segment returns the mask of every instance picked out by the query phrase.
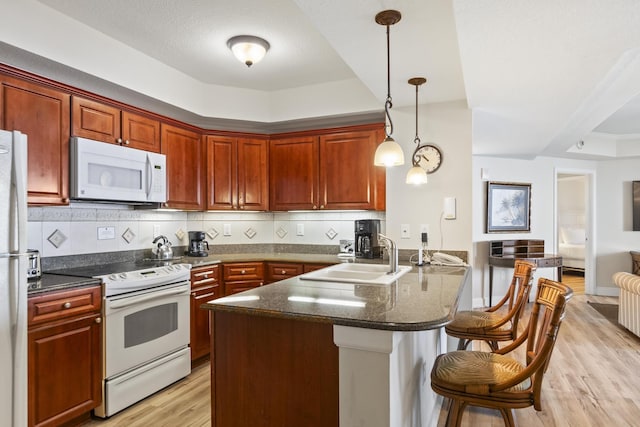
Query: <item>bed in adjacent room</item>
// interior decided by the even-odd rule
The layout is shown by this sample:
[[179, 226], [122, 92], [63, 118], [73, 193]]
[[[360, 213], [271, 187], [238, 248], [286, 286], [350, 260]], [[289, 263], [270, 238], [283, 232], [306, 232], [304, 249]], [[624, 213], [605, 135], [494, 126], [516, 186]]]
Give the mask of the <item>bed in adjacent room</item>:
[[584, 228], [562, 227], [560, 228], [559, 253], [563, 258], [563, 269], [569, 271], [584, 272], [585, 260], [585, 232]]

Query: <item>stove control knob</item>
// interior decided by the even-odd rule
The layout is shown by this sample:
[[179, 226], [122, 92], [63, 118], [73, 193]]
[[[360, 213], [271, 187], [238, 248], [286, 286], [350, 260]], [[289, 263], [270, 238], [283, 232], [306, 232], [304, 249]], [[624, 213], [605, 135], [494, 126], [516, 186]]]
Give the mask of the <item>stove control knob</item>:
[[165, 268], [169, 271], [173, 271], [174, 270], [174, 266], [170, 265]]
[[120, 273], [119, 276], [122, 279], [126, 279], [127, 277], [127, 273]]
[[114, 274], [110, 274], [108, 278], [113, 281], [117, 280], [117, 276]]
[[181, 270], [182, 266], [180, 264], [177, 264], [172, 266], [175, 270]]

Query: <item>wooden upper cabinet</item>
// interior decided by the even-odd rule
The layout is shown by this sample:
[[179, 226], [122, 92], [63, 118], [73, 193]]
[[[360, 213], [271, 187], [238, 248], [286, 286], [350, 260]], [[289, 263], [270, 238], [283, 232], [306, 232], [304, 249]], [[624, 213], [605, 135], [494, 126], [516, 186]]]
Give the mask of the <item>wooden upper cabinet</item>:
[[161, 141], [162, 153], [166, 155], [167, 165], [167, 205], [171, 208], [190, 210], [204, 210], [204, 159], [200, 134], [187, 129], [165, 124], [161, 124]]
[[270, 143], [270, 210], [310, 210], [319, 208], [318, 201], [318, 136], [305, 136], [303, 137], [291, 137], [272, 139]]
[[222, 136], [207, 136], [206, 142], [207, 150], [207, 180], [208, 186], [207, 209], [218, 210], [268, 210], [269, 201], [268, 196], [268, 141], [264, 139], [253, 139]]
[[270, 183], [271, 210], [345, 210], [352, 209], [385, 210], [385, 172], [384, 168], [374, 166], [373, 162], [376, 148], [384, 136], [382, 125], [363, 129], [326, 132], [320, 134], [297, 137], [279, 137], [271, 140], [270, 155], [271, 178]]
[[384, 209], [384, 196], [379, 204], [378, 174], [384, 173], [384, 169], [374, 166], [374, 157], [376, 148], [381, 139], [375, 131], [359, 131], [353, 132], [334, 133], [320, 136], [320, 165], [319, 169], [320, 205], [321, 209]]
[[57, 90], [10, 77], [0, 76], [0, 118], [1, 128], [7, 130], [18, 130], [26, 134], [28, 139], [28, 204], [33, 205], [61, 205], [69, 203], [68, 167], [69, 161], [70, 113], [70, 95]]
[[115, 107], [80, 97], [74, 96], [72, 100], [72, 135], [109, 143], [113, 143], [147, 151], [160, 152], [160, 122], [149, 118], [126, 111], [121, 110]]
[[237, 142], [237, 177], [238, 205], [240, 209], [265, 211], [269, 209], [269, 179], [268, 140], [239, 138]]

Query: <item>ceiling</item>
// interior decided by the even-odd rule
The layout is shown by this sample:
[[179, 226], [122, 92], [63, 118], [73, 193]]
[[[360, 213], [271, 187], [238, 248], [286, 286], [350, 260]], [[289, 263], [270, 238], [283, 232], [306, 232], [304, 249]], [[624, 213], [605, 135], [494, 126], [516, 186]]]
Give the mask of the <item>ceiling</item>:
[[[414, 105], [416, 92], [406, 86], [409, 78], [423, 75], [429, 82], [421, 88], [421, 101], [431, 103], [465, 99], [473, 112], [473, 154], [529, 158], [542, 155], [600, 159], [640, 155], [640, 102], [635, 98], [640, 92], [640, 2], [633, 0], [507, 0], [236, 0], [232, 1], [212, 0], [38, 0], [43, 3], [202, 82], [210, 84], [267, 91], [273, 91], [357, 78], [383, 103], [386, 95], [386, 29], [373, 21], [377, 11], [397, 8], [404, 15], [399, 23], [391, 27], [391, 90], [395, 107]], [[263, 61], [248, 68], [233, 58], [225, 43], [230, 37], [243, 34], [257, 35], [269, 41], [272, 47]]]

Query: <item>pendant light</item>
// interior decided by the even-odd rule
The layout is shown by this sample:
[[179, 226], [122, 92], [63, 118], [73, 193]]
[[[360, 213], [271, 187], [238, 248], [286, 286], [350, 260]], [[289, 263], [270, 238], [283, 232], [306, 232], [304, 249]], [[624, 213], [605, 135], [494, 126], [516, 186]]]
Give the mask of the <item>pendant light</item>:
[[414, 140], [416, 147], [413, 153], [412, 158], [413, 167], [408, 172], [406, 176], [406, 183], [417, 185], [426, 184], [428, 180], [426, 171], [420, 166], [419, 161], [418, 152], [422, 147], [420, 139], [418, 135], [418, 94], [419, 86], [425, 83], [427, 79], [420, 77], [415, 77], [408, 80], [408, 83], [415, 86], [416, 94], [415, 120], [416, 124], [416, 132]]
[[401, 15], [399, 11], [393, 10], [386, 10], [378, 13], [375, 18], [376, 23], [386, 26], [387, 48], [387, 97], [385, 103], [385, 112], [389, 125], [385, 130], [386, 138], [376, 149], [374, 160], [374, 165], [388, 167], [400, 165], [404, 165], [404, 155], [401, 146], [392, 138], [393, 130], [393, 125], [390, 114], [390, 110], [392, 107], [392, 100], [390, 90], [390, 53], [389, 42], [390, 26], [395, 24], [400, 21]]

